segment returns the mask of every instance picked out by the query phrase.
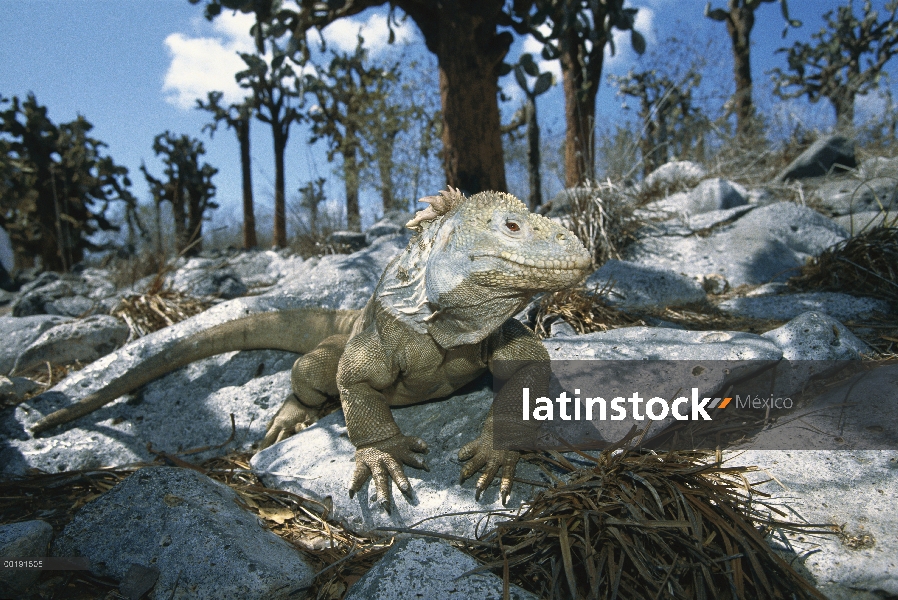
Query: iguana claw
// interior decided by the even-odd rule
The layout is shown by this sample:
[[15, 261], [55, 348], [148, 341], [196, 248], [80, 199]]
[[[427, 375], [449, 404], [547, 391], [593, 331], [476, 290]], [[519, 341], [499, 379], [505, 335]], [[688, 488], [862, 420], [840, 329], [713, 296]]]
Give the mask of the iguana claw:
[[419, 438], [399, 434], [377, 443], [358, 448], [355, 454], [356, 466], [349, 488], [349, 494], [352, 498], [369, 478], [373, 478], [377, 499], [389, 515], [390, 511], [390, 483], [391, 477], [403, 494], [410, 494], [411, 484], [405, 474], [402, 465], [404, 464], [412, 467], [429, 471], [425, 462], [413, 453], [426, 453], [428, 449], [426, 443]]
[[491, 435], [487, 433], [486, 427], [480, 437], [467, 444], [459, 450], [458, 457], [460, 461], [469, 461], [463, 466], [460, 476], [460, 484], [481, 469], [485, 470], [476, 482], [475, 499], [479, 501], [482, 494], [492, 482], [501, 468], [500, 498], [505, 506], [510, 495], [517, 464], [521, 454], [515, 451], [493, 449]]
[[294, 394], [290, 394], [269, 424], [264, 438], [260, 444], [260, 450], [279, 442], [296, 433], [318, 420], [320, 414], [318, 410], [300, 403]]

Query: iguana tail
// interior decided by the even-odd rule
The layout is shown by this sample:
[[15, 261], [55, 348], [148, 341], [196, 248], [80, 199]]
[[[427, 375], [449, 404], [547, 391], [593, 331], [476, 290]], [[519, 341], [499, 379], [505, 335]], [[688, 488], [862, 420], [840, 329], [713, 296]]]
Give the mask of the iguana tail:
[[107, 385], [70, 406], [58, 410], [37, 421], [31, 428], [35, 434], [86, 415], [162, 375], [200, 359], [231, 351], [257, 349], [277, 349], [304, 354], [310, 352], [324, 339], [335, 334], [350, 333], [360, 311], [302, 308], [260, 313], [220, 324], [177, 341], [164, 351], [153, 354], [124, 374], [114, 379]]

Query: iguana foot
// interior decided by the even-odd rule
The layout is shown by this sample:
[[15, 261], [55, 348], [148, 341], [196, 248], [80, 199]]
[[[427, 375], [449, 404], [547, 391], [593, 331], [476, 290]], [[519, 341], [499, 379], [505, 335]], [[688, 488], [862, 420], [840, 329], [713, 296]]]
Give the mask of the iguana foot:
[[403, 470], [402, 464], [429, 471], [425, 462], [413, 453], [426, 453], [428, 449], [426, 443], [420, 438], [398, 434], [383, 441], [357, 448], [355, 455], [356, 466], [349, 489], [350, 498], [360, 490], [369, 477], [373, 478], [378, 500], [386, 512], [390, 514], [390, 477], [394, 480], [401, 491], [405, 494], [411, 493], [411, 485]]
[[479, 438], [468, 443], [459, 450], [458, 457], [460, 461], [468, 461], [461, 470], [460, 483], [462, 483], [481, 469], [485, 469], [483, 473], [478, 479], [476, 486], [475, 499], [479, 500], [482, 494], [492, 482], [501, 468], [500, 494], [503, 506], [506, 505], [511, 491], [517, 464], [521, 454], [515, 451], [492, 449], [492, 438], [484, 431]]
[[320, 408], [306, 406], [299, 401], [295, 394], [291, 394], [283, 404], [269, 424], [264, 438], [260, 444], [260, 451], [302, 430], [318, 420], [320, 416]]

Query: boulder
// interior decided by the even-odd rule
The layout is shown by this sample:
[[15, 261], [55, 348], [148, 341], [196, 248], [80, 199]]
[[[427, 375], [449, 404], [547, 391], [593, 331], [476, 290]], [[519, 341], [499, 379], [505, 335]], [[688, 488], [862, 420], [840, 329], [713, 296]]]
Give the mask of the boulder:
[[387, 212], [384, 216], [365, 231], [366, 245], [370, 245], [377, 238], [405, 232], [406, 230], [405, 224], [414, 218], [414, 214], [410, 212], [398, 210], [392, 210]]
[[696, 214], [738, 207], [748, 204], [747, 197], [747, 191], [741, 186], [720, 178], [712, 178], [701, 182], [687, 194], [687, 203], [682, 209], [690, 214]]
[[[501, 578], [487, 571], [465, 574], [481, 566], [475, 559], [443, 541], [404, 538], [396, 541], [387, 553], [360, 579], [348, 591], [345, 600], [396, 600], [404, 598], [417, 598], [459, 600], [501, 600], [503, 596], [503, 582]], [[509, 597], [516, 600], [536, 600], [536, 596], [512, 584], [509, 590]]]
[[[53, 529], [47, 522], [40, 520], [33, 520], [8, 524], [0, 524], [0, 558], [34, 558], [47, 556], [48, 547], [53, 535]], [[41, 570], [0, 569], [0, 598], [12, 598], [23, 592], [41, 576]]]
[[25, 280], [19, 288], [19, 293], [24, 294], [41, 287], [48, 285], [61, 279], [61, 274], [51, 271], [47, 271], [39, 272], [35, 269], [30, 269], [22, 274]]
[[284, 256], [272, 250], [260, 251], [244, 251], [228, 259], [227, 264], [229, 270], [235, 275], [237, 280], [241, 282], [248, 288], [260, 288], [269, 287], [279, 282], [282, 278], [287, 277], [302, 270], [304, 261], [301, 256], [291, 254]]
[[827, 597], [833, 600], [872, 600], [898, 596], [898, 513], [894, 509], [894, 498], [898, 497], [898, 452], [891, 450], [741, 450], [737, 458], [731, 460], [730, 465], [743, 464], [756, 465], [764, 469], [755, 478], [767, 480], [759, 489], [773, 496], [768, 500], [788, 511], [789, 519], [832, 526], [838, 531], [838, 535], [813, 535], [781, 531], [770, 538], [770, 543]]
[[705, 236], [660, 235], [641, 238], [625, 250], [624, 258], [637, 263], [670, 269], [697, 278], [712, 274], [723, 275], [733, 287], [744, 284], [763, 284], [772, 280], [784, 281], [796, 273], [808, 257], [817, 255], [828, 247], [846, 238], [848, 234], [842, 227], [812, 209], [792, 203], [784, 202], [753, 209], [726, 225], [717, 227]]
[[810, 378], [838, 371], [847, 360], [860, 360], [864, 355], [871, 356], [875, 351], [838, 321], [823, 313], [811, 311], [802, 314], [780, 327], [767, 332], [761, 336], [770, 340], [782, 349], [784, 361], [776, 366], [773, 372], [773, 377], [778, 395], [799, 395]]
[[289, 296], [295, 299], [299, 306], [317, 306], [346, 309], [359, 309], [363, 307], [372, 293], [388, 263], [400, 252], [404, 249], [411, 237], [411, 232], [407, 230], [402, 235], [378, 237], [370, 246], [352, 254], [342, 254], [326, 255], [317, 260], [311, 259], [307, 261], [309, 268], [303, 272], [301, 276], [285, 278], [268, 292], [266, 296]]
[[879, 177], [898, 177], [898, 157], [872, 157], [863, 161], [858, 168], [858, 175], [861, 180]]
[[832, 172], [845, 171], [857, 167], [854, 148], [854, 142], [842, 136], [834, 135], [819, 139], [788, 165], [775, 179], [781, 182], [824, 176]]
[[238, 275], [228, 264], [226, 260], [198, 257], [190, 259], [173, 273], [166, 277], [166, 283], [174, 290], [193, 296], [209, 296], [226, 299], [232, 299], [246, 294], [247, 288]]
[[863, 180], [859, 180], [852, 178], [840, 178], [824, 183], [813, 192], [812, 197], [817, 204], [832, 214], [838, 216], [868, 212], [893, 211], [898, 208], [898, 181], [893, 177], [879, 177]]
[[107, 315], [96, 315], [83, 319], [62, 323], [45, 332], [22, 352], [15, 364], [14, 372], [22, 373], [48, 362], [53, 365], [64, 365], [77, 361], [86, 364], [108, 354], [126, 342], [130, 333], [129, 327], [117, 318]]
[[369, 243], [364, 233], [353, 231], [335, 231], [328, 236], [327, 243], [331, 245], [341, 247], [346, 249], [350, 252], [355, 252], [365, 247]]
[[757, 335], [741, 332], [707, 331], [691, 331], [668, 328], [638, 326], [580, 335], [572, 338], [553, 338], [544, 342], [552, 360], [668, 360], [672, 361], [713, 360], [780, 360], [783, 351], [771, 341]]
[[268, 530], [257, 516], [241, 508], [241, 498], [231, 489], [193, 470], [167, 467], [148, 467], [137, 471], [108, 492], [79, 510], [54, 543], [53, 554], [59, 556], [83, 556], [89, 558], [91, 571], [96, 575], [122, 581], [134, 565], [158, 570], [158, 578], [149, 596], [154, 599], [177, 598], [214, 599], [226, 598], [287, 598], [291, 590], [313, 574], [313, 570], [295, 548]]
[[0, 375], [0, 406], [4, 403], [15, 403], [29, 393], [41, 387], [39, 384], [32, 380], [24, 377], [14, 377], [10, 378]]
[[71, 318], [57, 315], [35, 315], [26, 317], [20, 317], [4, 316], [0, 317], [0, 339], [4, 340], [0, 346], [0, 374], [9, 374], [12, 370], [18, 357], [37, 339], [45, 332], [54, 327], [71, 320]]
[[[55, 301], [64, 298], [75, 296], [76, 292], [69, 282], [57, 279], [43, 284], [26, 291], [20, 291], [20, 296], [12, 303], [12, 316], [22, 317], [46, 314], [52, 314], [57, 315], [62, 314], [52, 306]], [[42, 277], [35, 281], [41, 282]], [[80, 316], [80, 314], [67, 316]]]
[[604, 297], [609, 304], [625, 308], [643, 309], [685, 305], [704, 301], [706, 297], [701, 284], [695, 280], [663, 268], [612, 259], [608, 261], [584, 282], [587, 289], [605, 290]]
[[[424, 457], [430, 468], [429, 472], [409, 467], [404, 468], [414, 491], [411, 499], [405, 496], [392, 484], [392, 511], [388, 515], [380, 506], [370, 479], [352, 499], [348, 494], [348, 486], [355, 467], [354, 458], [355, 448], [349, 441], [342, 412], [332, 413], [305, 430], [256, 454], [251, 461], [251, 467], [266, 485], [322, 501], [328, 497], [333, 505], [332, 516], [354, 530], [363, 531], [379, 527], [408, 527], [426, 518], [424, 529], [464, 536], [474, 536], [478, 521], [489, 511], [511, 514], [524, 501], [532, 497], [538, 488], [518, 482], [514, 485], [507, 508], [502, 506], [498, 491], [498, 480], [485, 491], [479, 502], [475, 498], [476, 476], [459, 485], [460, 463], [456, 455], [461, 447], [478, 436], [493, 399], [492, 390], [483, 388], [477, 391], [458, 394], [447, 399], [393, 409], [392, 414], [402, 433], [419, 437], [428, 444], [429, 452]], [[517, 477], [544, 482], [544, 477], [535, 466], [523, 462], [518, 465]]]
[[694, 186], [700, 181], [706, 177], [706, 170], [699, 164], [689, 161], [673, 161], [665, 164], [652, 171], [645, 179], [641, 187], [643, 191], [662, 191], [682, 189]]
[[841, 321], [862, 318], [877, 312], [886, 314], [890, 312], [889, 303], [884, 300], [859, 297], [837, 292], [812, 292], [808, 293], [788, 294], [734, 298], [718, 303], [718, 309], [735, 316], [759, 319], [789, 320], [809, 311], [818, 311]]
[[[695, 214], [680, 211], [675, 205], [678, 197], [684, 201], [687, 199], [685, 194], [675, 194], [663, 200], [648, 205], [635, 211], [636, 216], [648, 222], [636, 232], [636, 238], [641, 239], [646, 237], [665, 236], [678, 236], [685, 237], [695, 235], [706, 235], [735, 221], [756, 207], [747, 205]], [[656, 221], [660, 218], [666, 220]]]
[[578, 335], [578, 332], [568, 323], [562, 319], [559, 319], [551, 323], [550, 328], [550, 337], [565, 336], [573, 336]]
[[103, 312], [106, 305], [79, 294], [74, 294], [76, 295], [61, 297], [46, 303], [43, 307], [47, 314], [52, 314], [69, 316], [74, 317], [82, 317], [98, 313]]
[[898, 211], [864, 211], [851, 214], [833, 217], [833, 221], [845, 228], [852, 236], [879, 226], [896, 226], [897, 222], [896, 217]]
[[21, 287], [18, 297], [12, 304], [12, 315], [21, 317], [43, 314], [50, 314], [77, 317], [104, 311], [104, 301], [115, 295], [116, 288], [103, 270], [87, 268], [75, 273], [60, 274], [49, 272], [41, 273], [37, 278]]

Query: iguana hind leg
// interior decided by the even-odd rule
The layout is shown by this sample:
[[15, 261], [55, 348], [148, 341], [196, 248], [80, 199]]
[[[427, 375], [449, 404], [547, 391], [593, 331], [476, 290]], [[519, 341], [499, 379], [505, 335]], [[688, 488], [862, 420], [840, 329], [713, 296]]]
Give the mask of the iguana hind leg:
[[290, 436], [318, 420], [322, 416], [322, 410], [328, 398], [336, 398], [339, 394], [336, 382], [337, 367], [349, 338], [349, 334], [338, 334], [326, 338], [312, 351], [295, 360], [291, 374], [292, 391], [270, 423], [260, 448], [264, 449]]

